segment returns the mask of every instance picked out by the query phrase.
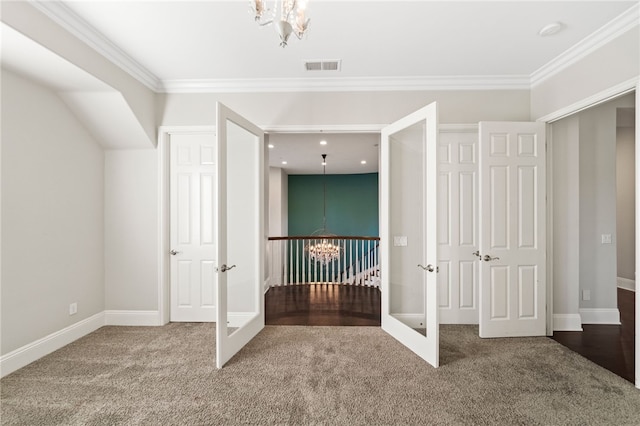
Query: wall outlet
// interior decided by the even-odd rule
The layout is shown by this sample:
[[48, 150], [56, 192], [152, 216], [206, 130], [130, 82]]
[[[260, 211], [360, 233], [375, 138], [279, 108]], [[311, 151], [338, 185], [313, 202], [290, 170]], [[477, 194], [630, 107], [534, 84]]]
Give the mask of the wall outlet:
[[69, 304], [69, 315], [75, 315], [77, 312], [77, 304], [76, 302]]
[[604, 244], [612, 244], [612, 235], [610, 234], [602, 234], [601, 237], [601, 243]]
[[582, 293], [582, 300], [585, 301], [589, 301], [590, 299], [590, 290], [583, 290]]

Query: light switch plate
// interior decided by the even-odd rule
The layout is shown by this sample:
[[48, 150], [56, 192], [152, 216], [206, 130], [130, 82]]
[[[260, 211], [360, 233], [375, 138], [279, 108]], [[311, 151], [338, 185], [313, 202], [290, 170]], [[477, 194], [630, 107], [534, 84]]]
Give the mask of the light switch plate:
[[602, 234], [601, 237], [602, 244], [612, 244], [612, 235], [610, 234]]
[[394, 246], [407, 246], [407, 236], [394, 236], [393, 238], [393, 242]]

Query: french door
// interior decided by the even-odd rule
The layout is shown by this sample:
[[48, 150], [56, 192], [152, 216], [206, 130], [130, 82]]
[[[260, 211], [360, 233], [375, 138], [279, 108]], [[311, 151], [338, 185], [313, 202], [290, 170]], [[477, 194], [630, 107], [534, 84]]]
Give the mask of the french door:
[[439, 366], [439, 337], [437, 265], [437, 151], [438, 121], [437, 104], [433, 103], [383, 128], [381, 135], [380, 178], [381, 186], [381, 282], [382, 294], [381, 317], [383, 329], [434, 367]]
[[217, 283], [216, 363], [219, 369], [265, 327], [263, 283], [265, 275], [265, 252], [266, 242], [264, 218], [265, 195], [264, 174], [264, 134], [261, 129], [222, 104], [217, 103], [217, 198], [218, 212], [215, 230], [217, 261], [216, 273]]

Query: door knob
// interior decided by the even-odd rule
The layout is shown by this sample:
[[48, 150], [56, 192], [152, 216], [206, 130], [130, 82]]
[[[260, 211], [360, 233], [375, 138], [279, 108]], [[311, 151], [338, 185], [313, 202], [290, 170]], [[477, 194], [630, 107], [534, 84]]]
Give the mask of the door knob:
[[429, 272], [439, 271], [437, 270], [439, 269], [438, 267], [434, 268], [433, 265], [429, 264], [426, 266], [424, 266], [420, 264], [417, 265], [417, 266]]
[[225, 272], [232, 269], [236, 267], [236, 265], [235, 264], [229, 267], [225, 264], [224, 264], [219, 268], [220, 272]]
[[476, 250], [476, 251], [471, 254], [475, 256], [477, 256], [481, 261], [482, 257], [479, 252], [479, 250]]
[[485, 255], [483, 258], [483, 260], [489, 262], [487, 261], [499, 260], [499, 257], [492, 257], [489, 255]]
[[171, 251], [170, 249], [170, 254], [175, 256], [176, 255], [182, 252], [178, 251], [172, 249]]

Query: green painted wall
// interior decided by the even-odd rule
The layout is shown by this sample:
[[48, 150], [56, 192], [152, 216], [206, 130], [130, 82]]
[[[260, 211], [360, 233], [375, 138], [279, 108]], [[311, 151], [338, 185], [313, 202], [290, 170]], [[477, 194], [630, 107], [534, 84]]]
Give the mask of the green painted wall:
[[[378, 183], [378, 173], [368, 174], [336, 175], [326, 175], [326, 206], [327, 232], [341, 236], [379, 236]], [[315, 231], [322, 228], [323, 218], [323, 187], [324, 179], [323, 175], [288, 175], [288, 230], [289, 236], [297, 236], [310, 235]]]

